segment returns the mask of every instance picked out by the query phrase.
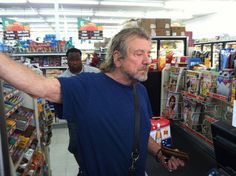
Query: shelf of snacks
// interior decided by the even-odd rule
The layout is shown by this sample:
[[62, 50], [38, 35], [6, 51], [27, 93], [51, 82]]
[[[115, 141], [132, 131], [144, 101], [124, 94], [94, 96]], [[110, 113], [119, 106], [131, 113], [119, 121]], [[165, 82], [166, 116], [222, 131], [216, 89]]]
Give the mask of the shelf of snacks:
[[41, 52], [43, 53], [19, 53], [11, 54], [12, 57], [26, 57], [41, 56], [64, 56], [67, 54], [63, 52], [64, 53], [58, 53], [60, 52], [56, 53], [47, 53]]
[[37, 155], [37, 154], [39, 150], [37, 146], [38, 142], [37, 140], [33, 140], [29, 147], [24, 153], [20, 162], [16, 169], [17, 174], [20, 175], [24, 176], [32, 172], [33, 173], [34, 173], [32, 169], [32, 165], [34, 165], [34, 156]]
[[[38, 150], [34, 152], [30, 163], [28, 163], [28, 167], [24, 169], [23, 167], [22, 170], [23, 171], [24, 171], [22, 175], [24, 176], [27, 175], [44, 175], [44, 168], [43, 170], [44, 162], [44, 156], [42, 152]], [[20, 170], [21, 169], [17, 169], [18, 173]]]
[[42, 72], [46, 77], [56, 77], [62, 73], [68, 68], [67, 64], [66, 53], [64, 52], [59, 53], [55, 52], [51, 52], [53, 53], [22, 53], [12, 54], [13, 58], [14, 57], [28, 58], [28, 60], [31, 64], [35, 64]]
[[14, 132], [17, 134], [19, 134], [19, 140], [20, 140], [16, 149], [12, 154], [11, 156], [14, 164], [15, 169], [17, 169], [20, 164], [20, 163], [24, 156], [24, 154], [31, 144], [36, 137], [36, 132], [35, 127], [30, 125], [26, 130], [22, 132], [23, 131], [17, 130]]
[[[1, 100], [3, 104], [2, 108], [4, 108], [3, 112], [5, 112], [6, 128], [7, 133], [6, 134], [8, 144], [6, 149], [14, 165], [14, 168], [18, 175], [25, 176], [32, 172], [32, 165], [33, 161], [26, 159], [26, 157], [32, 149], [37, 152], [43, 148], [45, 149], [45, 139], [48, 145], [50, 143], [51, 133], [50, 123], [49, 123], [52, 119], [43, 120], [39, 122], [39, 113], [44, 113], [44, 108], [38, 110], [37, 100], [26, 94], [16, 89], [9, 84], [4, 82], [4, 84], [1, 84], [1, 89], [4, 96], [2, 96]], [[38, 169], [43, 164], [48, 168], [50, 160], [44, 161], [44, 158], [39, 164], [34, 172], [36, 174], [45, 172]], [[37, 123], [47, 124], [47, 132], [40, 131], [43, 129], [37, 128]]]
[[18, 175], [22, 175], [22, 176], [26, 175], [27, 172], [32, 162], [32, 157], [35, 151], [35, 150], [30, 148], [21, 156], [23, 157], [20, 163], [16, 169], [16, 171]]
[[14, 132], [16, 128], [16, 121], [12, 119], [6, 119], [6, 124], [7, 132], [8, 136], [11, 136]]
[[5, 106], [7, 113], [5, 115], [6, 119], [7, 118], [13, 114], [18, 108], [22, 106], [23, 102], [22, 101], [14, 105], [10, 104], [7, 104], [5, 101]]
[[33, 110], [22, 106], [20, 107], [19, 107], [15, 113], [11, 115], [8, 119], [11, 119], [16, 121], [16, 129], [23, 131], [25, 131], [27, 128], [32, 122], [34, 118], [34, 114]]
[[4, 101], [7, 101], [8, 100], [15, 95], [19, 93], [19, 91], [17, 90], [12, 86], [10, 84], [4, 83], [3, 86], [3, 91]]

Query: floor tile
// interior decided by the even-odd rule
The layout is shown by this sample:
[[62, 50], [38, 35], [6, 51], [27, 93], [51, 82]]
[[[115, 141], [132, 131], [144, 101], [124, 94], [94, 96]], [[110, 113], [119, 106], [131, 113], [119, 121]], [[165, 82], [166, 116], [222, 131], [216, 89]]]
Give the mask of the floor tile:
[[78, 172], [78, 166], [73, 156], [68, 150], [69, 137], [67, 128], [53, 128], [52, 130], [53, 134], [52, 139], [50, 146], [50, 160], [51, 170], [52, 176], [76, 176]]

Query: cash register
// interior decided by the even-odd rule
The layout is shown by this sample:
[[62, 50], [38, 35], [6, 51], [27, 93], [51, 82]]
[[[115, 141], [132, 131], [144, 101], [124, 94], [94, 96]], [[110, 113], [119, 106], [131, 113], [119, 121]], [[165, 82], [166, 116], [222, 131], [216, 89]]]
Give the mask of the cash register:
[[217, 162], [217, 167], [213, 168], [209, 171], [208, 176], [236, 176], [236, 128], [232, 126], [224, 121], [218, 121], [216, 122], [211, 124], [212, 136], [214, 148], [215, 157]]

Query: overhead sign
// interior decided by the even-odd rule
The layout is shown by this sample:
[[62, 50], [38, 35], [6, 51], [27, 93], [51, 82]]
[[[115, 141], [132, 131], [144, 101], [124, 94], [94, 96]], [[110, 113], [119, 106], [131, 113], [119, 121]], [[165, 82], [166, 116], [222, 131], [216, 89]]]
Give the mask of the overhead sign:
[[87, 31], [89, 30], [79, 30], [79, 39], [88, 40], [103, 40], [103, 31], [101, 30]]
[[30, 28], [28, 24], [18, 22], [14, 20], [5, 18], [6, 17], [2, 17], [2, 21], [4, 34], [4, 40], [16, 40], [21, 39], [25, 37], [30, 37]]
[[102, 26], [98, 26], [94, 23], [93, 23], [88, 20], [82, 19], [83, 18], [78, 18], [78, 23], [77, 21], [78, 27], [78, 31], [79, 31], [78, 33], [79, 39], [84, 40], [103, 40], [103, 28]]

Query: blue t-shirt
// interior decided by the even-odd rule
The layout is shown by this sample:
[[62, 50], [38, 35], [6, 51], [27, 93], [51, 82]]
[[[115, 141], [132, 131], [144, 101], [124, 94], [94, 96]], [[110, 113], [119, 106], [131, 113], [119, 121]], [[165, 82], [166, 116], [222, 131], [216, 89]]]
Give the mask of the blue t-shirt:
[[[121, 84], [102, 73], [81, 73], [80, 75], [68, 78], [58, 78], [60, 82], [61, 86], [63, 108], [62, 109], [62, 117], [76, 124], [77, 141], [78, 151], [81, 161], [80, 166], [84, 174], [90, 176], [123, 176], [128, 175], [128, 169], [131, 164], [131, 155], [134, 136], [134, 103], [133, 90], [132, 86], [128, 86]], [[141, 122], [140, 133], [140, 156], [137, 163], [137, 176], [144, 176], [147, 147], [150, 129], [150, 119], [152, 115], [151, 108], [147, 93], [145, 88], [142, 84], [138, 83], [136, 87], [139, 97]]]

